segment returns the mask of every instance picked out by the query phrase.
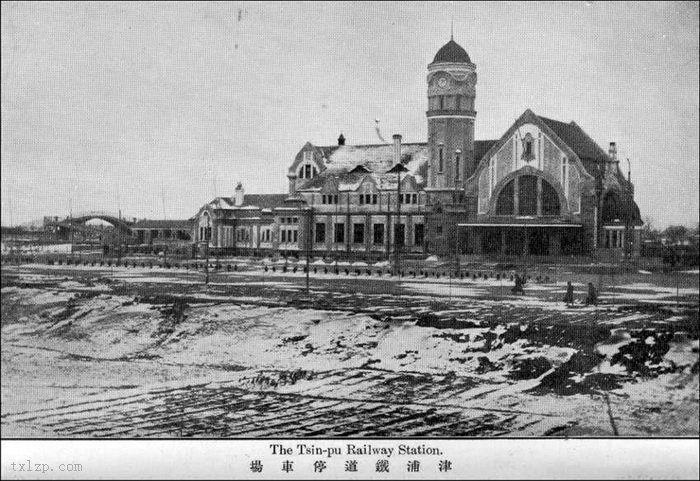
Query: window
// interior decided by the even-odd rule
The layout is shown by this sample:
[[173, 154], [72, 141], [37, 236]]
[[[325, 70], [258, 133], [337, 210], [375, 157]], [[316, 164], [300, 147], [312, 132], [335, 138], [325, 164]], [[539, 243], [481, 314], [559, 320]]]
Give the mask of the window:
[[324, 243], [325, 241], [325, 229], [326, 227], [325, 223], [320, 222], [322, 223], [316, 223], [315, 232], [315, 242], [318, 243]]
[[359, 197], [359, 203], [360, 205], [364, 204], [364, 199], [365, 201], [364, 195], [360, 194]]
[[305, 164], [300, 167], [298, 174], [298, 177], [302, 179], [310, 179], [316, 176], [318, 172], [315, 166], [309, 164]]
[[287, 231], [284, 229], [282, 229], [281, 232], [281, 241], [282, 243], [286, 243], [287, 242], [287, 238], [286, 235]]
[[439, 108], [441, 110], [445, 109], [444, 108], [444, 96], [438, 96]]
[[294, 217], [292, 220], [294, 224], [297, 224], [298, 222], [298, 217]]
[[377, 204], [378, 197], [377, 194], [372, 194], [372, 204], [375, 205]]
[[384, 224], [374, 224], [373, 227], [373, 242], [375, 245], [379, 245], [383, 244], [384, 240]]
[[417, 204], [418, 202], [418, 194], [414, 193], [413, 195], [412, 193], [412, 202], [413, 204]]
[[364, 224], [362, 223], [357, 223], [353, 224], [353, 243], [357, 244], [361, 244], [364, 243]]
[[542, 183], [542, 198], [541, 202], [542, 208], [542, 215], [560, 215], [560, 205], [558, 195], [554, 188], [547, 182], [543, 180]]
[[455, 180], [460, 180], [461, 170], [461, 156], [458, 152], [455, 156]]
[[333, 204], [337, 204], [339, 203], [338, 200], [338, 195], [336, 194], [332, 196], [333, 198]]
[[395, 225], [395, 241], [397, 245], [401, 246], [405, 245], [405, 224], [401, 223], [397, 225]]
[[344, 223], [335, 223], [334, 235], [334, 239], [335, 243], [344, 243], [345, 241], [345, 230]]
[[526, 156], [530, 157], [532, 154], [532, 141], [528, 140], [525, 144], [525, 152]]
[[424, 224], [415, 224], [414, 229], [414, 244], [417, 246], [422, 246], [424, 241]]
[[444, 157], [443, 147], [442, 146], [438, 148], [438, 172], [442, 172], [443, 171]]
[[514, 215], [514, 181], [511, 181], [506, 184], [501, 191], [498, 197], [496, 205], [496, 215]]
[[295, 243], [298, 242], [298, 231], [296, 230], [294, 230], [290, 232], [293, 236], [293, 241], [291, 241]]
[[537, 177], [530, 175], [529, 175], [519, 177], [519, 186], [518, 190], [519, 200], [519, 215], [528, 216], [532, 216], [537, 215]]
[[324, 204], [328, 203], [326, 201], [326, 195], [322, 195], [322, 202], [320, 203]]
[[436, 228], [436, 234], [438, 235], [442, 235], [443, 231], [443, 229], [442, 225], [437, 225]]

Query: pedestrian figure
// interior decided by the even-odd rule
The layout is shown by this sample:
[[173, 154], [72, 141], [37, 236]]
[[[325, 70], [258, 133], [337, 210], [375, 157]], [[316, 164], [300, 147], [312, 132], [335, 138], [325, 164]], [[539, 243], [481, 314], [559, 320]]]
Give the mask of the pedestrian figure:
[[588, 282], [588, 294], [585, 303], [587, 305], [592, 304], [596, 306], [597, 306], [597, 293], [595, 288], [592, 282]]
[[515, 276], [515, 281], [514, 279], [515, 284], [511, 291], [514, 294], [522, 294], [524, 295], [523, 283], [523, 279], [517, 274]]
[[567, 306], [569, 306], [573, 305], [574, 299], [574, 292], [573, 287], [571, 281], [567, 281], [567, 288], [566, 293], [564, 297], [564, 302], [565, 302]]

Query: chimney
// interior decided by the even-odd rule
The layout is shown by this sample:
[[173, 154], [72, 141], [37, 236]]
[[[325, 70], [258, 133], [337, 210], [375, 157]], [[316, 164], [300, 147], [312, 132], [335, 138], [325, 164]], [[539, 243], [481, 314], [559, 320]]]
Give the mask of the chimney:
[[345, 140], [346, 140], [342, 133], [341, 133], [337, 140], [338, 141], [338, 145], [341, 146], [345, 145]]
[[394, 165], [400, 164], [401, 160], [401, 142], [402, 136], [399, 134], [395, 134], [393, 135], [394, 145]]
[[236, 187], [234, 197], [234, 206], [240, 206], [243, 204], [244, 198], [244, 190], [241, 182], [239, 182]]
[[609, 146], [609, 150], [608, 154], [612, 161], [617, 162], [617, 154], [616, 143], [614, 142], [610, 142]]

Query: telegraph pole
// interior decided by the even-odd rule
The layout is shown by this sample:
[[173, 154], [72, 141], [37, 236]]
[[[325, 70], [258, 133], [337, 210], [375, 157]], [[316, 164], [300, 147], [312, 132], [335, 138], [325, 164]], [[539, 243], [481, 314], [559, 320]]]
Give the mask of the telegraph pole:
[[[395, 152], [394, 152], [396, 163], [387, 173], [397, 173], [397, 192], [396, 215], [396, 220], [394, 223], [394, 234], [395, 270], [395, 275], [400, 275], [400, 248], [398, 232], [400, 226], [401, 204], [401, 172], [406, 172], [409, 170], [400, 162], [400, 144], [401, 136], [397, 134], [394, 137]], [[405, 237], [405, 231], [403, 233]]]
[[313, 216], [313, 208], [309, 207], [307, 210], [306, 242], [307, 243], [306, 248], [306, 294], [309, 295], [310, 287], [310, 259], [311, 253], [312, 231], [311, 227]]
[[[74, 239], [73, 217], [72, 214], [72, 191], [69, 197], [69, 217], [70, 239], [70, 256], [71, 262], [73, 257]], [[68, 188], [72, 188], [72, 186]]]
[[207, 216], [207, 226], [205, 234], [205, 284], [208, 285], [209, 281], [209, 250], [210, 228], [210, 219], [208, 214]]

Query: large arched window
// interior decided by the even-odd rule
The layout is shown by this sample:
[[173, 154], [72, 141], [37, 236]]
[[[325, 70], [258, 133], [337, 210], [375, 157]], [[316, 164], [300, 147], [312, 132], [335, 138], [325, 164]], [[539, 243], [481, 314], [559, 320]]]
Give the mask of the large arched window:
[[506, 184], [501, 191], [497, 200], [496, 209], [496, 215], [514, 215], [514, 181], [512, 180]]
[[534, 216], [538, 214], [537, 209], [537, 205], [538, 201], [537, 196], [537, 177], [531, 175], [519, 176], [519, 215], [530, 216]]
[[542, 183], [542, 215], [560, 215], [560, 207], [559, 198], [557, 193], [555, 189], [547, 182], [543, 180]]
[[[546, 216], [559, 215], [561, 210], [558, 194], [554, 187], [545, 180], [532, 175], [524, 175], [517, 178], [518, 186], [516, 193], [515, 184], [515, 180], [509, 181], [501, 190], [498, 196], [496, 204], [496, 215]], [[516, 213], [516, 195], [518, 196], [517, 201], [518, 208]], [[541, 182], [541, 189], [538, 189], [538, 182]]]

